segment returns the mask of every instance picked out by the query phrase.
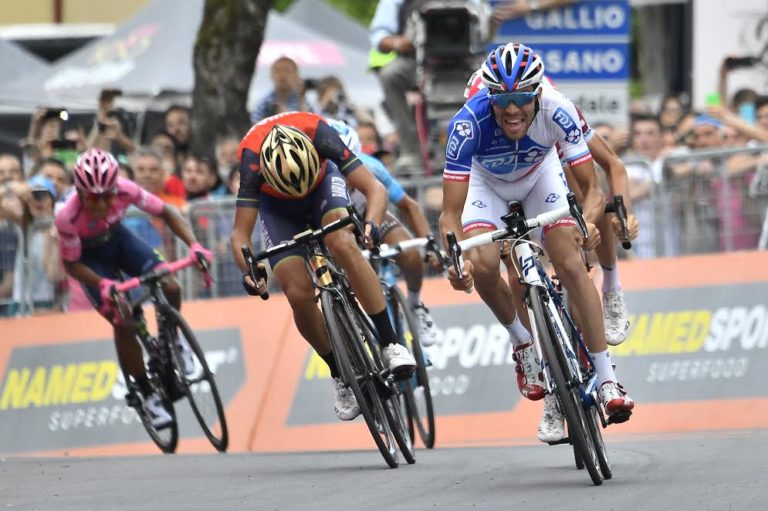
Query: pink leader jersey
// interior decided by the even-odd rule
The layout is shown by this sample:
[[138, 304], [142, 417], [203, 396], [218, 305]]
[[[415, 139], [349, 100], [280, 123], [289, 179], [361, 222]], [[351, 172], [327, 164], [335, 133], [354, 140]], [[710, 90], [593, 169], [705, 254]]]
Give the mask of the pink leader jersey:
[[133, 182], [118, 176], [117, 185], [117, 192], [104, 219], [98, 219], [91, 216], [87, 213], [77, 193], [73, 193], [66, 201], [64, 205], [55, 217], [55, 224], [59, 234], [59, 244], [61, 256], [65, 261], [74, 262], [80, 259], [82, 247], [81, 240], [102, 236], [108, 232], [110, 227], [120, 222], [129, 206], [134, 205], [146, 212], [158, 217], [163, 211], [164, 205], [163, 201], [153, 194], [141, 188]]

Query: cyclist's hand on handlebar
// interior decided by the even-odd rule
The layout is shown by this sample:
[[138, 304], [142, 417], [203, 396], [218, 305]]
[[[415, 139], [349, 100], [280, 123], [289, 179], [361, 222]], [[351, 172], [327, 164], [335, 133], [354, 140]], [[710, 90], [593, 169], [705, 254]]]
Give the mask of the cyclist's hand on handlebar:
[[451, 265], [448, 269], [448, 278], [452, 287], [456, 290], [460, 290], [464, 291], [471, 290], [473, 286], [473, 278], [472, 276], [473, 266], [470, 260], [464, 260], [463, 265], [462, 278], [458, 278], [455, 268]]
[[189, 246], [189, 250], [191, 254], [195, 254], [198, 259], [198, 268], [202, 271], [207, 271], [207, 266], [200, 260], [203, 259], [209, 263], [212, 261], [212, 253], [201, 245], [199, 242], [194, 242]]
[[376, 245], [380, 244], [380, 232], [378, 226], [372, 220], [367, 220], [365, 223], [365, 227], [363, 243], [366, 249], [372, 249]]
[[[243, 275], [242, 283], [243, 287], [248, 294], [252, 296], [257, 296], [262, 295], [267, 291], [266, 278], [258, 278], [256, 283], [248, 273]], [[266, 268], [264, 264], [259, 262], [255, 266], [259, 273], [266, 272]]]
[[600, 234], [599, 230], [595, 224], [586, 221], [587, 232], [588, 234], [588, 238], [585, 243], [585, 240], [577, 230], [577, 241], [583, 250], [587, 251], [594, 250], [599, 244], [601, 240]]
[[621, 224], [618, 218], [614, 215], [611, 220], [613, 230], [616, 234], [620, 241], [631, 241], [637, 238], [639, 231], [639, 224], [634, 214], [628, 214], [627, 217], [626, 223], [629, 234], [629, 238], [625, 240], [622, 237], [622, 233]]

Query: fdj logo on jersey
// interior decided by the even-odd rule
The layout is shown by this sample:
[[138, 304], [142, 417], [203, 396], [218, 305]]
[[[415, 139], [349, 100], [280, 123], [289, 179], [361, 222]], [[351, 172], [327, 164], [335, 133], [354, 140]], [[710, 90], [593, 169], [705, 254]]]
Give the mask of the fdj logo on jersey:
[[581, 132], [577, 125], [566, 111], [562, 108], [558, 108], [552, 117], [556, 124], [563, 130], [566, 135], [565, 140], [571, 144], [575, 144], [580, 140]]
[[471, 123], [467, 121], [459, 121], [456, 122], [449, 138], [446, 151], [449, 158], [457, 158], [462, 148], [466, 141], [474, 138], [473, 129]]

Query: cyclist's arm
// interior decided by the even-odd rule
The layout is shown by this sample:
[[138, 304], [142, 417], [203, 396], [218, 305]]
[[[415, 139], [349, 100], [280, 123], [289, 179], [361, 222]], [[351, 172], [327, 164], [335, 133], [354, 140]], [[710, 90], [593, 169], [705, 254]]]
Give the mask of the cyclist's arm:
[[596, 224], [603, 214], [605, 205], [605, 198], [598, 181], [594, 162], [591, 158], [577, 165], [571, 166], [574, 178], [578, 184], [578, 186], [584, 195], [582, 205], [585, 220], [590, 223]]
[[241, 249], [242, 246], [247, 246], [253, 249], [251, 242], [252, 235], [259, 212], [258, 208], [254, 207], [236, 207], [234, 224], [230, 240], [233, 257], [239, 268], [245, 273], [248, 271], [247, 265], [243, 257]]
[[178, 236], [188, 246], [190, 246], [197, 241], [194, 233], [191, 227], [174, 207], [167, 205], [165, 205], [159, 216], [163, 219], [176, 236]]
[[420, 205], [408, 195], [404, 195], [401, 200], [396, 203], [396, 206], [407, 216], [409, 224], [417, 237], [427, 237], [430, 233], [430, 229], [429, 224]]
[[629, 190], [629, 182], [626, 169], [624, 163], [607, 143], [596, 131], [588, 142], [589, 149], [594, 159], [607, 174], [610, 190], [613, 195], [622, 195], [628, 214], [631, 210], [631, 200]]
[[78, 281], [88, 286], [98, 288], [102, 277], [95, 273], [90, 267], [79, 261], [68, 261], [64, 260], [63, 263], [66, 273]]
[[384, 187], [373, 175], [366, 167], [361, 165], [346, 175], [350, 187], [358, 190], [365, 195], [367, 204], [366, 209], [366, 221], [371, 220], [379, 227], [383, 220], [387, 205], [387, 193]]
[[441, 238], [444, 248], [448, 249], [446, 237], [446, 234], [451, 231], [455, 233], [458, 240], [464, 239], [461, 217], [468, 192], [469, 181], [454, 181], [443, 179], [443, 198], [442, 209], [439, 222], [441, 231]]

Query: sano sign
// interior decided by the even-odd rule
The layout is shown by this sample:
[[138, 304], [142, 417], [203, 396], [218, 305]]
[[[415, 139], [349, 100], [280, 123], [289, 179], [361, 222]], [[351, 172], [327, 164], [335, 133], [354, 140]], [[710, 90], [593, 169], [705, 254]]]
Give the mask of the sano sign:
[[628, 82], [630, 71], [629, 43], [631, 19], [631, 10], [626, 0], [583, 0], [569, 7], [534, 12], [527, 16], [501, 24], [492, 46], [512, 42], [520, 42], [531, 46], [544, 60], [547, 75], [554, 81], [558, 88], [573, 100], [581, 109], [589, 123], [605, 122], [618, 126], [626, 126], [628, 122]]

